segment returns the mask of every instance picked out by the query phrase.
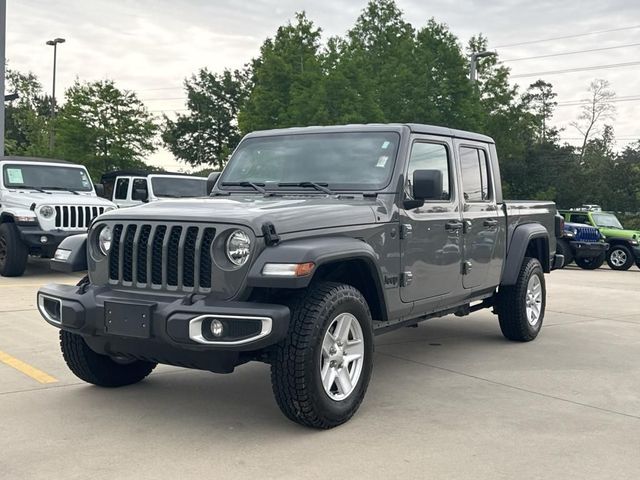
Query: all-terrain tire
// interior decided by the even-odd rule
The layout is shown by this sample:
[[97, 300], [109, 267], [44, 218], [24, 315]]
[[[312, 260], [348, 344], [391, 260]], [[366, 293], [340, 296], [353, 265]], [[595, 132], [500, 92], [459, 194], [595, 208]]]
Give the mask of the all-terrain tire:
[[86, 343], [80, 335], [61, 330], [60, 335], [60, 344], [64, 359], [71, 371], [79, 378], [89, 383], [104, 387], [119, 387], [133, 384], [141, 381], [150, 374], [157, 364], [150, 362], [136, 360], [129, 363], [121, 363], [114, 361], [111, 357], [94, 352]]
[[564, 256], [564, 262], [562, 268], [566, 267], [574, 261], [574, 257], [568, 242], [560, 238], [557, 242], [557, 253]]
[[[271, 378], [273, 390], [278, 406], [288, 419], [305, 426], [321, 429], [333, 428], [348, 421], [358, 409], [365, 395], [370, 380], [373, 362], [373, 335], [371, 314], [367, 303], [362, 294], [352, 286], [331, 282], [320, 282], [311, 285], [308, 289], [293, 298], [289, 305], [291, 313], [288, 335], [271, 351]], [[322, 363], [322, 344], [329, 329], [338, 317], [345, 312], [354, 316], [362, 331], [363, 341], [363, 360], [361, 373], [350, 394], [341, 400], [332, 399], [323, 387], [320, 370]]]
[[576, 264], [581, 268], [587, 270], [594, 270], [600, 268], [604, 263], [606, 258], [606, 254], [604, 253], [596, 257], [584, 257], [575, 259]]
[[[497, 309], [500, 327], [505, 338], [514, 341], [528, 342], [536, 338], [542, 326], [546, 303], [546, 291], [544, 274], [541, 264], [537, 259], [526, 257], [523, 262], [515, 285], [500, 287], [497, 299]], [[532, 277], [537, 277], [540, 287], [540, 292], [539, 314], [535, 322], [531, 322], [527, 309], [527, 304], [531, 287]]]
[[12, 223], [4, 223], [0, 225], [0, 275], [7, 277], [15, 277], [23, 275], [26, 268], [28, 257], [28, 248], [22, 242], [16, 225]]
[[635, 259], [630, 249], [624, 245], [612, 245], [607, 253], [606, 260], [610, 268], [614, 270], [623, 270], [621, 271], [629, 270], [634, 263]]

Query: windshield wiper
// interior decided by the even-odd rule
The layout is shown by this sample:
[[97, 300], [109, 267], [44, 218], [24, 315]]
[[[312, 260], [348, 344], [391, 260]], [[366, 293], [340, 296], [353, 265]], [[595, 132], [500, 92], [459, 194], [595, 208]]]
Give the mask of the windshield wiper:
[[308, 181], [303, 182], [281, 183], [276, 184], [280, 187], [311, 187], [319, 191], [321, 191], [329, 195], [333, 195], [335, 193], [328, 188], [327, 189], [328, 184], [321, 184], [314, 182]]
[[80, 195], [78, 192], [72, 189], [67, 188], [63, 187], [44, 187], [50, 190], [61, 191], [67, 191], [74, 194], [75, 195]]
[[267, 195], [271, 194], [266, 190], [259, 184], [247, 181], [242, 181], [238, 182], [222, 182], [222, 186], [233, 186], [250, 187], [259, 192], [266, 195]]
[[25, 189], [34, 190], [38, 192], [47, 194], [51, 194], [51, 193], [46, 191], [43, 189], [39, 187], [33, 186], [19, 186], [21, 187], [16, 187], [14, 188]]

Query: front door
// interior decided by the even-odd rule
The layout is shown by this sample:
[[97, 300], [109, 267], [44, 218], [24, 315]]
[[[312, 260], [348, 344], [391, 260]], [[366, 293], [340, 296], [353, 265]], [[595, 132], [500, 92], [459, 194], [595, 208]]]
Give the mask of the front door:
[[428, 201], [422, 207], [401, 211], [401, 264], [402, 268], [401, 287], [401, 297], [403, 302], [410, 302], [442, 296], [459, 289], [462, 254], [462, 221], [454, 175], [453, 148], [451, 141], [440, 137], [419, 136], [414, 138], [405, 179], [405, 196], [410, 199], [412, 194], [411, 184], [414, 170], [435, 169], [442, 171], [443, 187], [442, 200]]
[[490, 276], [499, 275], [500, 267], [500, 259], [496, 258], [496, 244], [499, 232], [504, 230], [504, 215], [497, 205], [489, 160], [489, 153], [482, 143], [476, 144], [460, 143], [456, 141], [458, 148], [461, 182], [463, 194], [464, 252], [463, 275], [463, 288], [472, 288], [488, 284]]

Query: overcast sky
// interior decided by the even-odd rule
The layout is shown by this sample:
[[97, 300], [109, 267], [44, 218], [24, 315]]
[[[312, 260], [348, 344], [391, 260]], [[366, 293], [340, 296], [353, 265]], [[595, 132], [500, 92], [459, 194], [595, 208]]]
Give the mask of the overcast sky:
[[[263, 40], [302, 9], [323, 30], [325, 37], [343, 34], [353, 23], [366, 4], [366, 0], [255, 0], [242, 2], [227, 0], [8, 0], [6, 55], [12, 68], [37, 74], [48, 92], [51, 87], [52, 50], [44, 42], [55, 37], [64, 37], [68, 41], [58, 49], [58, 95], [78, 77], [82, 80], [114, 79], [119, 87], [137, 91], [154, 114], [184, 110], [183, 79], [201, 67], [217, 71], [241, 66], [257, 55]], [[518, 77], [512, 80], [524, 87], [541, 77], [553, 84], [560, 104], [584, 98], [585, 90], [592, 79], [603, 78], [609, 80], [618, 97], [615, 130], [620, 146], [640, 138], [640, 126], [637, 113], [640, 108], [640, 2], [627, 0], [570, 0], [563, 2], [543, 0], [396, 0], [408, 20], [416, 27], [422, 26], [430, 17], [447, 24], [463, 44], [473, 35], [481, 32], [489, 38], [491, 48], [497, 50], [503, 60], [620, 46], [624, 47], [576, 54], [507, 62], [514, 77], [534, 73], [633, 62], [639, 63], [618, 68]], [[578, 105], [559, 105], [555, 119], [558, 126], [565, 128], [561, 136], [573, 142], [578, 133], [568, 124], [578, 116]], [[169, 152], [160, 151], [151, 158], [152, 163], [168, 168], [185, 167], [173, 161]], [[510, 46], [506, 45], [611, 29], [619, 31]]]

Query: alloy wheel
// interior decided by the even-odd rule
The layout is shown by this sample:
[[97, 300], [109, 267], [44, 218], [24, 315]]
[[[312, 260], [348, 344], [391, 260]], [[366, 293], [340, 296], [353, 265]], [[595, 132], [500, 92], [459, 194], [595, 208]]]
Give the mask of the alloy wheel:
[[354, 390], [357, 385], [361, 375], [364, 361], [364, 336], [360, 324], [354, 315], [350, 313], [341, 313], [332, 320], [325, 334], [322, 346], [320, 366], [320, 374], [323, 387], [328, 396], [333, 400], [340, 401], [346, 399]]

